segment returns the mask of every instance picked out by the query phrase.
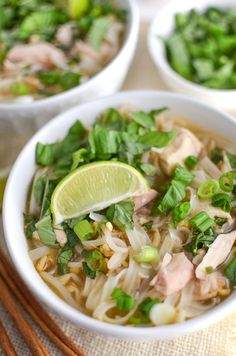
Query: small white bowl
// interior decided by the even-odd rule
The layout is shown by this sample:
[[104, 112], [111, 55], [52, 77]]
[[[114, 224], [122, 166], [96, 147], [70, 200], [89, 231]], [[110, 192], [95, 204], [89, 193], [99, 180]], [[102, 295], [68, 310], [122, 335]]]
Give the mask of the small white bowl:
[[77, 87], [53, 96], [28, 103], [0, 103], [0, 120], [10, 120], [14, 121], [14, 126], [22, 124], [21, 119], [37, 120], [37, 126], [39, 127], [55, 115], [69, 108], [89, 100], [92, 100], [98, 97], [115, 93], [122, 85], [134, 55], [138, 38], [139, 26], [139, 10], [135, 0], [118, 0], [117, 2], [120, 7], [126, 9], [128, 14], [127, 28], [124, 43], [115, 58], [101, 71], [86, 82]]
[[21, 152], [9, 176], [4, 199], [3, 218], [5, 237], [9, 251], [16, 268], [28, 286], [36, 296], [50, 308], [65, 318], [82, 327], [107, 335], [122, 338], [141, 340], [148, 339], [170, 339], [207, 326], [225, 317], [236, 309], [236, 291], [228, 298], [213, 309], [198, 317], [182, 323], [157, 327], [127, 327], [108, 324], [92, 318], [80, 312], [64, 302], [43, 282], [33, 265], [28, 254], [28, 248], [23, 226], [23, 216], [29, 187], [36, 167], [35, 162], [35, 148], [38, 141], [45, 143], [53, 142], [64, 137], [69, 127], [79, 118], [88, 127], [92, 125], [100, 113], [111, 107], [119, 107], [124, 104], [130, 104], [143, 110], [149, 110], [163, 106], [168, 107], [175, 113], [184, 116], [194, 123], [210, 130], [214, 127], [216, 132], [231, 140], [235, 139], [236, 122], [231, 116], [206, 105], [191, 98], [177, 94], [151, 91], [133, 91], [121, 93], [79, 106], [58, 116], [42, 128], [29, 142]]
[[161, 77], [168, 87], [177, 92], [184, 93], [205, 101], [210, 104], [216, 105], [226, 110], [232, 111], [236, 109], [236, 90], [225, 90], [209, 89], [187, 80], [181, 76], [171, 68], [166, 57], [165, 45], [159, 37], [168, 38], [174, 29], [174, 15], [178, 12], [186, 12], [192, 9], [204, 12], [204, 10], [211, 6], [222, 8], [231, 8], [236, 7], [236, 4], [234, 0], [200, 0], [196, 1], [186, 0], [172, 0], [163, 5], [156, 15], [151, 24], [148, 35], [148, 43], [149, 51], [155, 64], [159, 71]]

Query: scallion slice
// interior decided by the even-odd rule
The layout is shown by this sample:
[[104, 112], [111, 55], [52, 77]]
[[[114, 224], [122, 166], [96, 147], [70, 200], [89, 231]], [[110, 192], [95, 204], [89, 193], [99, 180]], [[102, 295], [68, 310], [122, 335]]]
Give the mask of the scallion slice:
[[212, 204], [214, 207], [218, 207], [227, 212], [230, 212], [232, 209], [232, 205], [231, 200], [229, 195], [225, 193], [217, 193], [219, 194], [215, 194], [212, 198]]
[[206, 212], [202, 211], [203, 212], [200, 212], [190, 219], [189, 222], [192, 226], [202, 232], [204, 232], [210, 228], [214, 223], [214, 220], [210, 218]]
[[219, 183], [214, 179], [210, 179], [203, 183], [202, 183], [198, 189], [198, 196], [203, 199], [208, 199], [212, 197], [214, 195], [219, 191]]
[[219, 180], [219, 184], [221, 189], [226, 192], [231, 192], [233, 190], [234, 186], [234, 173], [232, 172], [228, 172], [221, 175], [221, 176]]

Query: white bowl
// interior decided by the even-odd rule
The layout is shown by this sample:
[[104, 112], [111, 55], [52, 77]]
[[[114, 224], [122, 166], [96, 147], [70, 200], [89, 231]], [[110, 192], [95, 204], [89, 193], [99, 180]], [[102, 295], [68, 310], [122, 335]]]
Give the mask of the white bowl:
[[84, 102], [101, 96], [113, 94], [115, 92], [120, 88], [124, 80], [134, 55], [138, 38], [139, 24], [139, 11], [135, 0], [118, 0], [117, 3], [123, 8], [127, 10], [128, 18], [126, 37], [124, 43], [116, 57], [100, 72], [85, 83], [79, 86], [62, 93], [44, 99], [36, 100], [30, 103], [0, 103], [0, 119], [11, 120], [15, 120], [15, 126], [20, 119], [37, 119], [38, 125], [39, 126], [46, 121], [55, 115], [67, 109]]
[[109, 107], [118, 107], [124, 104], [131, 104], [143, 110], [149, 110], [163, 106], [168, 107], [174, 112], [188, 118], [194, 123], [210, 130], [214, 127], [216, 132], [227, 137], [231, 140], [235, 139], [236, 122], [231, 116], [188, 97], [172, 93], [149, 91], [133, 91], [121, 93], [79, 106], [58, 116], [42, 128], [29, 142], [20, 154], [11, 171], [5, 193], [3, 211], [3, 218], [5, 237], [9, 251], [16, 268], [28, 286], [42, 302], [62, 316], [78, 325], [97, 332], [111, 336], [140, 340], [147, 339], [169, 339], [205, 327], [219, 320], [236, 309], [236, 291], [228, 298], [215, 308], [196, 318], [182, 323], [157, 327], [145, 327], [136, 328], [112, 325], [97, 320], [83, 314], [60, 299], [41, 279], [29, 257], [27, 243], [23, 228], [23, 212], [25, 208], [27, 193], [35, 168], [35, 146], [38, 141], [45, 143], [53, 142], [64, 137], [68, 129], [78, 117], [87, 126], [91, 126], [99, 114]]
[[165, 38], [168, 38], [174, 28], [174, 15], [178, 12], [186, 12], [194, 8], [198, 11], [203, 11], [210, 6], [222, 8], [232, 8], [236, 6], [235, 0], [200, 0], [196, 1], [186, 0], [172, 0], [167, 2], [158, 12], [153, 20], [148, 33], [148, 43], [149, 51], [155, 64], [159, 71], [161, 77], [168, 87], [174, 91], [184, 93], [205, 101], [211, 104], [216, 105], [226, 110], [232, 111], [236, 109], [236, 90], [225, 90], [209, 89], [194, 83], [185, 79], [172, 69], [167, 60], [166, 55], [165, 46], [162, 40], [158, 36]]

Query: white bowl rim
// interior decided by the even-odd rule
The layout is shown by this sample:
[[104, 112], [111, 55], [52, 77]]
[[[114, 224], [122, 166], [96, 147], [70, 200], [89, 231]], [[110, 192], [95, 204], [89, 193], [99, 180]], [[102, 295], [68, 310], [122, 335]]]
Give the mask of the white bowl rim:
[[[164, 4], [156, 14], [152, 20], [148, 32], [147, 37], [147, 41], [149, 52], [153, 60], [157, 65], [162, 70], [172, 79], [177, 82], [181, 85], [184, 85], [186, 89], [193, 89], [198, 92], [203, 94], [219, 95], [236, 94], [236, 89], [222, 89], [208, 88], [196, 83], [186, 79], [176, 72], [170, 65], [166, 57], [165, 52], [165, 48], [163, 52], [164, 56], [156, 51], [155, 47], [154, 38], [164, 49], [164, 45], [161, 40], [157, 36], [157, 31], [155, 30], [156, 26], [156, 23], [158, 23], [158, 19], [162, 16], [162, 12], [165, 11], [175, 3], [176, 5], [176, 0], [170, 0]], [[222, 8], [224, 5], [222, 2]], [[192, 5], [194, 6], [194, 2]]]
[[16, 111], [20, 109], [35, 109], [43, 105], [49, 105], [56, 102], [59, 102], [61, 99], [64, 100], [72, 94], [75, 93], [79, 95], [83, 93], [83, 91], [93, 85], [96, 81], [100, 80], [103, 75], [106, 74], [115, 63], [119, 62], [120, 59], [129, 48], [131, 42], [135, 34], [138, 30], [139, 26], [139, 8], [137, 4], [136, 0], [127, 0], [127, 7], [130, 18], [128, 24], [128, 29], [126, 37], [122, 46], [117, 54], [102, 70], [92, 77], [87, 81], [78, 86], [65, 91], [54, 95], [50, 97], [46, 97], [41, 99], [35, 100], [29, 103], [21, 103], [12, 101], [8, 103], [0, 103], [0, 109], [7, 110], [14, 110]]
[[[15, 247], [15, 240], [11, 235], [11, 231], [8, 214], [11, 210], [11, 206], [8, 202], [8, 195], [11, 190], [11, 186], [17, 178], [17, 174], [18, 167], [24, 159], [24, 156], [31, 146], [37, 142], [39, 136], [46, 132], [48, 128], [63, 121], [68, 116], [76, 118], [78, 109], [83, 110], [89, 109], [92, 103], [106, 103], [109, 108], [109, 99], [116, 100], [125, 103], [133, 97], [140, 97], [140, 103], [144, 97], [153, 96], [166, 98], [167, 97], [190, 103], [208, 111], [214, 112], [222, 117], [236, 126], [236, 122], [233, 116], [200, 101], [182, 94], [151, 90], [138, 90], [136, 91], [125, 91], [112, 95], [97, 99], [92, 102], [85, 103], [77, 106], [68, 111], [58, 115], [38, 131], [28, 142], [22, 150], [14, 164], [9, 176], [4, 196], [3, 207], [3, 223], [5, 238], [10, 256], [18, 272], [29, 288], [40, 300], [57, 313], [63, 317], [73, 322], [78, 326], [110, 336], [114, 336], [120, 338], [127, 338], [139, 340], [150, 339], [162, 340], [163, 339], [172, 339], [178, 336], [204, 328], [222, 319], [231, 313], [236, 309], [236, 299], [230, 297], [212, 309], [199, 316], [181, 323], [154, 327], [126, 327], [107, 323], [95, 319], [82, 313], [66, 303], [60, 298], [48, 287], [46, 292], [39, 290], [22, 266], [17, 254], [17, 250]], [[37, 271], [34, 272], [38, 275]]]

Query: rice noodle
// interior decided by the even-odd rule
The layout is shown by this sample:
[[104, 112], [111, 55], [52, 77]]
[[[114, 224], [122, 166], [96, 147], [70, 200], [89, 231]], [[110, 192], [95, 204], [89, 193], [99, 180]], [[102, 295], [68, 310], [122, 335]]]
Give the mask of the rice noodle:
[[60, 294], [63, 299], [69, 304], [75, 308], [78, 308], [78, 304], [76, 303], [74, 299], [68, 291], [66, 287], [55, 277], [53, 276], [49, 273], [45, 272], [41, 272], [40, 274], [45, 281], [56, 289]]
[[131, 294], [137, 289], [139, 288], [140, 279], [139, 274], [140, 267], [139, 266], [133, 259], [130, 255], [129, 260], [129, 265], [126, 271], [123, 282], [121, 284], [122, 288], [126, 293]]
[[99, 238], [95, 240], [87, 240], [82, 242], [83, 247], [85, 247], [87, 249], [92, 249], [97, 247], [103, 245], [106, 241], [104, 237], [100, 238]]
[[102, 293], [102, 287], [107, 279], [105, 275], [101, 274], [98, 273], [96, 277], [95, 282], [90, 292], [87, 297], [87, 299], [85, 305], [88, 310], [94, 310], [96, 307], [99, 301], [100, 297]]
[[108, 269], [110, 270], [114, 270], [120, 267], [122, 264], [126, 259], [128, 255], [128, 250], [127, 248], [127, 252], [123, 253], [119, 252], [114, 253], [110, 258], [107, 264]]
[[215, 179], [219, 179], [220, 175], [221, 177], [221, 172], [215, 164], [206, 156], [198, 163], [198, 167], [203, 169], [209, 176]]
[[135, 250], [136, 250], [142, 247], [142, 246], [151, 245], [151, 242], [149, 237], [145, 230], [137, 223], [139, 222], [134, 222], [134, 226], [132, 230], [126, 230], [126, 233], [129, 240], [130, 244], [134, 251]]
[[126, 243], [122, 240], [117, 237], [112, 236], [110, 231], [108, 229], [104, 229], [104, 237], [105, 241], [112, 251], [122, 253], [128, 253], [128, 249]]
[[35, 261], [44, 256], [49, 254], [51, 250], [48, 246], [44, 245], [44, 246], [39, 247], [35, 249], [29, 251], [29, 255], [32, 261]]
[[104, 215], [92, 212], [92, 213], [89, 214], [89, 218], [94, 221], [98, 222], [102, 221], [105, 217]]

